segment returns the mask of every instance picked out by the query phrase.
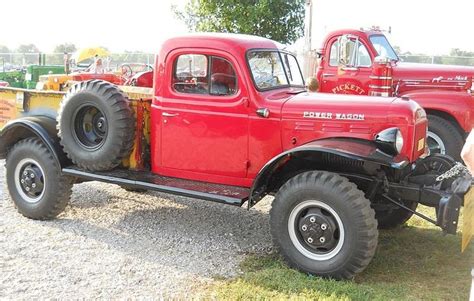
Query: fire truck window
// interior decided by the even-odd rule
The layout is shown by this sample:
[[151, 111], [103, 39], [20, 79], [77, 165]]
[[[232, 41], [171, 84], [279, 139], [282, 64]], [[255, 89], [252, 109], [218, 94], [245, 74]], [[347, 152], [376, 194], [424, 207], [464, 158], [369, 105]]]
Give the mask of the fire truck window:
[[222, 58], [216, 57], [211, 57], [211, 69], [210, 94], [213, 95], [226, 96], [235, 94], [237, 90], [237, 81], [236, 74], [230, 62]]
[[330, 54], [329, 65], [332, 66], [338, 66], [338, 60], [339, 62], [338, 55], [338, 50], [339, 44], [337, 40], [335, 41], [334, 41], [332, 45], [330, 50]]
[[359, 42], [357, 57], [357, 66], [360, 67], [370, 67], [371, 65], [371, 59], [369, 54], [366, 48], [363, 44]]
[[197, 54], [185, 54], [178, 57], [175, 62], [173, 83], [173, 87], [177, 92], [195, 94], [208, 94], [209, 81], [207, 72], [208, 70], [208, 59], [205, 55]]

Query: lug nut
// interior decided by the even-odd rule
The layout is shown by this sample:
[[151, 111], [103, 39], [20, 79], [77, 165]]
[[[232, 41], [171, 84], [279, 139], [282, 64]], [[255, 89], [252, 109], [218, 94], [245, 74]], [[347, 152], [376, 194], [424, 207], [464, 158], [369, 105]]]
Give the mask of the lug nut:
[[327, 225], [323, 223], [321, 226], [321, 228], [323, 231], [327, 229]]
[[25, 172], [24, 170], [23, 175], [27, 176], [28, 174], [26, 170]]
[[25, 180], [23, 179], [21, 179], [21, 184], [24, 184], [25, 182]]
[[307, 243], [313, 243], [313, 240], [310, 236], [307, 241], [309, 242]]
[[30, 191], [30, 188], [28, 187], [24, 188], [27, 190], [25, 191]]
[[30, 176], [32, 179], [36, 177], [35, 176], [32, 172], [30, 175]]
[[305, 225], [302, 226], [302, 231], [307, 231], [307, 226]]
[[34, 182], [32, 185], [32, 188], [36, 188], [36, 184]]
[[311, 217], [310, 220], [311, 223], [315, 223], [316, 220], [315, 217]]
[[325, 241], [325, 237], [320, 237], [319, 241], [322, 243], [326, 242]]

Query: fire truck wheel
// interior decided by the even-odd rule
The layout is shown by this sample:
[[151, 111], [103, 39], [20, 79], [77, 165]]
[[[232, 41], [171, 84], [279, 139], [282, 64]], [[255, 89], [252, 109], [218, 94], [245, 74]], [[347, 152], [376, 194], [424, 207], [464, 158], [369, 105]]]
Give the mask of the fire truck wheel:
[[41, 220], [52, 219], [64, 210], [70, 198], [72, 186], [72, 180], [68, 177], [62, 176], [60, 167], [54, 158], [50, 150], [37, 138], [27, 138], [16, 143], [8, 153], [6, 161], [6, 180], [9, 193], [18, 211], [23, 215], [29, 218]]
[[454, 125], [449, 121], [445, 119], [435, 115], [428, 115], [429, 124], [427, 138], [427, 144], [430, 151], [430, 155], [437, 154], [446, 154], [451, 156], [457, 161], [461, 161], [460, 155], [464, 142], [462, 137], [460, 133]]
[[378, 237], [377, 223], [375, 219], [375, 214], [363, 192], [345, 178], [333, 173], [321, 171], [311, 171], [302, 173], [292, 178], [281, 187], [274, 200], [270, 214], [270, 226], [273, 239], [280, 252], [289, 265], [304, 272], [319, 276], [337, 279], [351, 279], [368, 265], [375, 253]]
[[58, 116], [58, 127], [60, 142], [65, 152], [75, 165], [83, 169], [93, 171], [102, 171], [112, 169], [120, 164], [122, 160], [129, 155], [133, 147], [134, 135], [134, 116], [127, 97], [115, 86], [107, 82], [96, 80], [91, 80], [74, 85], [62, 100]]
[[[412, 217], [413, 213], [409, 211], [399, 207], [387, 208], [381, 210], [375, 209], [375, 216], [377, 220], [379, 229], [392, 229], [404, 224]], [[407, 207], [415, 211], [419, 203], [408, 201], [402, 201]]]

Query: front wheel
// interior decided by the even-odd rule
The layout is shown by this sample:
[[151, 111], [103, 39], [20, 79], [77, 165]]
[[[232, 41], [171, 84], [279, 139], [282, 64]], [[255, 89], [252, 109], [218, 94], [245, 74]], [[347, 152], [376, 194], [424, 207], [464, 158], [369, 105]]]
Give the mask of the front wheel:
[[377, 244], [378, 234], [374, 211], [370, 206], [370, 202], [364, 196], [363, 192], [347, 179], [336, 174], [322, 171], [312, 171], [300, 174], [289, 180], [277, 193], [270, 212], [270, 223], [273, 239], [285, 260], [293, 267], [311, 274], [338, 279], [350, 279], [365, 268], [373, 257]]
[[6, 164], [6, 180], [9, 193], [18, 211], [23, 215], [30, 218], [42, 220], [54, 218], [65, 209], [71, 195], [72, 183], [71, 179], [61, 175], [61, 169], [50, 150], [37, 138], [27, 138], [14, 145], [7, 155]]

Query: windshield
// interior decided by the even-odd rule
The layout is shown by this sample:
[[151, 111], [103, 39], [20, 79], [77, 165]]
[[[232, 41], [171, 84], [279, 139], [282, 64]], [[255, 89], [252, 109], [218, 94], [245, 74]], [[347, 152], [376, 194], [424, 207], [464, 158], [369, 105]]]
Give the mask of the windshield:
[[374, 35], [370, 37], [370, 40], [373, 46], [377, 52], [379, 56], [383, 56], [387, 57], [392, 60], [398, 61], [399, 59], [397, 55], [388, 41], [385, 36], [381, 35]]
[[254, 51], [250, 51], [247, 56], [250, 69], [257, 89], [264, 90], [291, 86], [304, 87], [304, 82], [300, 68], [296, 59], [293, 55], [277, 51], [263, 50], [258, 50]]

